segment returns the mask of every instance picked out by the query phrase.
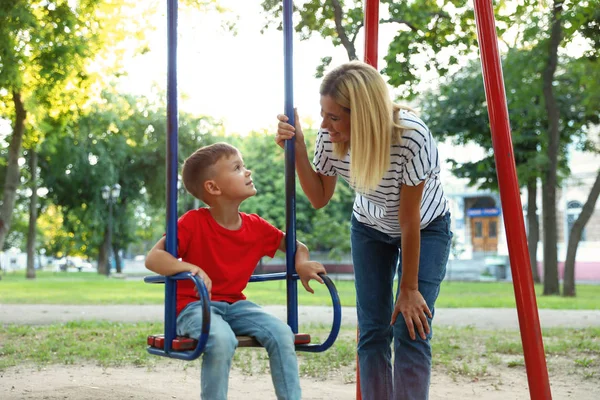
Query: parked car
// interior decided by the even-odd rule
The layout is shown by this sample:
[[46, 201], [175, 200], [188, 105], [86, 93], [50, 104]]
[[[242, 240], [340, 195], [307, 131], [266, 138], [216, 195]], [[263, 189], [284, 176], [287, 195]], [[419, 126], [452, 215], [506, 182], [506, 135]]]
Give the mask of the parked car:
[[93, 265], [89, 262], [77, 257], [71, 257], [70, 260], [70, 267], [76, 268], [79, 272], [83, 272], [84, 271], [88, 272], [92, 272], [94, 269]]
[[82, 259], [78, 257], [64, 257], [59, 259], [55, 259], [52, 263], [55, 267], [56, 271], [61, 271], [65, 272], [69, 270], [76, 270], [80, 272], [90, 272], [94, 271], [93, 265], [89, 262]]

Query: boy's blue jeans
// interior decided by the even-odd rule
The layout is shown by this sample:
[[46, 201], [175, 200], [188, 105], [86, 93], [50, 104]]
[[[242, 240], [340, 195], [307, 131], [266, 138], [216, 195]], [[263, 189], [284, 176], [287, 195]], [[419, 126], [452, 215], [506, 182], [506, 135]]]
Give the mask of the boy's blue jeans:
[[[288, 325], [276, 317], [268, 313], [254, 303], [244, 300], [231, 304], [224, 302], [211, 302], [211, 323], [209, 337], [202, 357], [201, 378], [201, 399], [206, 400], [227, 400], [229, 373], [233, 356], [238, 343], [235, 335], [247, 335], [256, 338], [265, 348], [268, 353], [272, 378], [276, 393], [277, 399], [296, 400], [301, 398], [297, 360], [294, 343], [294, 335]], [[181, 336], [199, 337], [202, 325], [202, 314], [201, 301], [188, 304], [182, 311], [177, 320], [177, 334]]]
[[[399, 282], [402, 274], [402, 263], [400, 255], [401, 238], [395, 238], [358, 222], [353, 215], [351, 223], [351, 240], [357, 298], [357, 311], [359, 331], [358, 354], [362, 400], [424, 400], [428, 399], [431, 369], [431, 349], [430, 342], [432, 330], [425, 341], [417, 335], [416, 341], [410, 338], [404, 319], [400, 314], [392, 328], [390, 324], [394, 303], [399, 291], [393, 297], [393, 283], [397, 265]], [[439, 293], [441, 283], [445, 275], [452, 235], [450, 228], [450, 213], [433, 220], [421, 233], [421, 243], [418, 281], [419, 289], [433, 315], [435, 302]], [[394, 366], [392, 380], [391, 347], [392, 338], [394, 342]], [[428, 318], [430, 328], [432, 321]]]

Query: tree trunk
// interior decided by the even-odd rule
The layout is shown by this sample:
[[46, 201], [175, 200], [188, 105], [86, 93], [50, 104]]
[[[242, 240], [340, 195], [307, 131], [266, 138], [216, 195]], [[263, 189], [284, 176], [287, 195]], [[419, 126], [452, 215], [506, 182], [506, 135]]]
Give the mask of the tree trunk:
[[348, 55], [349, 60], [357, 60], [356, 50], [354, 45], [354, 41], [349, 39], [347, 35], [344, 27], [342, 24], [342, 20], [344, 11], [339, 1], [337, 0], [333, 0], [331, 1], [334, 11], [334, 15], [335, 29], [338, 36]]
[[119, 249], [117, 244], [114, 244], [113, 247], [113, 251], [114, 259], [115, 263], [116, 273], [122, 273], [122, 260], [119, 254]]
[[548, 61], [543, 73], [543, 91], [547, 115], [549, 123], [548, 130], [548, 163], [544, 174], [545, 178], [543, 185], [543, 225], [544, 237], [543, 241], [544, 251], [544, 295], [560, 294], [559, 280], [558, 275], [557, 242], [556, 196], [559, 140], [559, 120], [560, 116], [553, 90], [553, 81], [558, 62], [558, 47], [561, 41], [562, 33], [561, 19], [563, 0], [555, 0], [552, 11], [551, 22], [551, 29], [548, 52]]
[[29, 159], [31, 178], [31, 182], [30, 187], [32, 192], [29, 204], [29, 222], [27, 238], [27, 264], [26, 275], [27, 279], [36, 279], [36, 273], [35, 269], [36, 243], [37, 211], [38, 202], [37, 189], [37, 158], [38, 160], [37, 152], [33, 149], [29, 149]]
[[15, 124], [9, 146], [8, 157], [4, 187], [2, 205], [0, 209], [0, 250], [4, 248], [6, 237], [10, 229], [12, 216], [16, 199], [16, 192], [20, 177], [20, 172], [18, 160], [21, 153], [21, 149], [25, 128], [26, 111], [19, 92], [13, 92], [13, 100], [15, 108]]
[[100, 245], [98, 259], [98, 274], [104, 275], [108, 275], [109, 271], [108, 258], [109, 251], [108, 242], [108, 226], [105, 230], [103, 243]]
[[528, 238], [528, 246], [533, 279], [535, 283], [540, 283], [540, 277], [538, 269], [537, 256], [537, 251], [539, 239], [539, 221], [537, 217], [537, 178], [532, 178], [527, 184], [528, 197], [527, 210]]
[[583, 206], [582, 210], [572, 227], [569, 237], [567, 252], [565, 263], [563, 290], [563, 296], [576, 296], [575, 279], [575, 268], [576, 254], [583, 230], [593, 213], [598, 198], [600, 194], [600, 170], [599, 170], [587, 200]]

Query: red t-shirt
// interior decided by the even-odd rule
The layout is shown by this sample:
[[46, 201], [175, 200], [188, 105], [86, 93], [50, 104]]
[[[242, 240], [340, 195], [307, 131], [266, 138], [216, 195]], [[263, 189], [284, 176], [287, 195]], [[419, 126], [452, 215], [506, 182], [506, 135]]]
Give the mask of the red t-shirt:
[[[204, 270], [212, 282], [211, 299], [217, 301], [235, 302], [246, 298], [242, 292], [247, 285], [248, 281], [260, 259], [264, 256], [274, 257], [283, 237], [283, 232], [255, 214], [239, 213], [243, 223], [239, 229], [234, 231], [226, 229], [216, 222], [207, 208], [200, 208], [186, 213], [178, 220], [178, 255], [183, 261], [196, 265]], [[200, 300], [194, 289], [194, 284], [191, 280], [178, 281], [177, 294], [177, 315], [188, 303]]]

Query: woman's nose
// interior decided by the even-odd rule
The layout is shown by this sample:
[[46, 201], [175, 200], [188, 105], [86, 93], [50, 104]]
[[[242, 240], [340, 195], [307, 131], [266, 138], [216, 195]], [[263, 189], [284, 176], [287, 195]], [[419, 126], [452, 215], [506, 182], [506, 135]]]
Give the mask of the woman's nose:
[[327, 127], [327, 119], [325, 118], [323, 118], [321, 123], [321, 127], [322, 129], [326, 129]]

